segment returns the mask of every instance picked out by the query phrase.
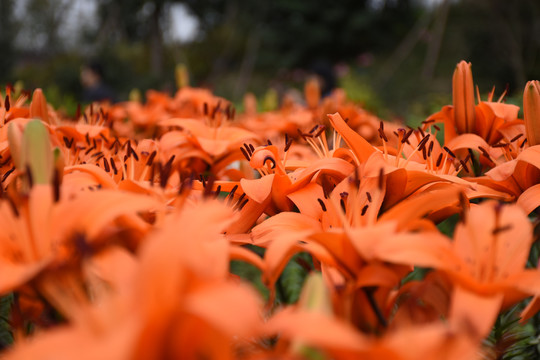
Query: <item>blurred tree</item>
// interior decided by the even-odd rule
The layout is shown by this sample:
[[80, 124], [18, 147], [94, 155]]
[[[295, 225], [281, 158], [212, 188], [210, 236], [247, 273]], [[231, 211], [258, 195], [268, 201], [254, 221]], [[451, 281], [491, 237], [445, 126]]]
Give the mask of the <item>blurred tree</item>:
[[70, 8], [74, 3], [69, 0], [27, 0], [22, 2], [22, 8], [21, 12], [24, 14], [18, 34], [17, 40], [21, 47], [27, 51], [41, 56], [50, 56], [61, 51], [65, 50], [66, 40], [60, 33], [61, 28], [65, 21], [66, 16], [69, 12]]
[[99, 1], [98, 12], [98, 22], [100, 22], [99, 30], [97, 36], [97, 41], [98, 45], [101, 49], [116, 45], [119, 42], [142, 43], [148, 44], [148, 52], [150, 60], [150, 72], [154, 77], [158, 78], [163, 75], [163, 60], [164, 54], [163, 31], [162, 24], [164, 21], [164, 12], [171, 1], [159, 0], [123, 0], [117, 1], [107, 0]]
[[0, 57], [0, 84], [10, 81], [14, 81], [10, 77], [11, 70], [15, 62], [16, 57], [14, 41], [18, 28], [17, 23], [13, 15], [15, 1], [11, 0], [0, 0], [0, 49], [2, 49], [2, 54]]
[[464, 0], [452, 4], [450, 14], [441, 52], [442, 71], [451, 72], [453, 67], [459, 60], [464, 59], [472, 62], [475, 79], [481, 86], [481, 90], [486, 91], [494, 84], [500, 89], [508, 85], [511, 92], [521, 93], [526, 80], [540, 78], [540, 11], [540, 3], [535, 0], [522, 0], [509, 2], [504, 0]]

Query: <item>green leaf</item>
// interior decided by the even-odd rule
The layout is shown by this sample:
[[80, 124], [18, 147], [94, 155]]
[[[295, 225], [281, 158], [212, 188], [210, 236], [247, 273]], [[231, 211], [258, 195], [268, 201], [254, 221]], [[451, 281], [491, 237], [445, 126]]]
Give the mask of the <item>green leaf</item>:
[[13, 343], [13, 338], [10, 327], [9, 323], [6, 321], [9, 319], [11, 307], [14, 295], [10, 294], [0, 298], [0, 349], [4, 349]]

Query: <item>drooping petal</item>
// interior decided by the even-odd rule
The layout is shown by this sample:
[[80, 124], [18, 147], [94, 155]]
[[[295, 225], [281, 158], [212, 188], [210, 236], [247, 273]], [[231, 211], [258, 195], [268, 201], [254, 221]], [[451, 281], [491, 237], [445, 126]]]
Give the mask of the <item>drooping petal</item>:
[[321, 231], [321, 224], [317, 219], [300, 213], [288, 212], [282, 212], [269, 218], [260, 224], [254, 227], [252, 231], [253, 243], [259, 245], [263, 245], [275, 240], [282, 240], [295, 241], [304, 240], [304, 238], [313, 233]]
[[344, 322], [322, 313], [289, 308], [282, 311], [272, 317], [268, 322], [266, 326], [266, 330], [267, 334], [278, 334], [282, 337], [289, 340], [297, 340], [321, 349], [331, 349], [355, 351], [365, 351], [369, 348], [370, 342], [366, 339], [360, 333]]
[[104, 226], [123, 214], [134, 214], [140, 211], [153, 211], [158, 210], [164, 206], [152, 197], [128, 193], [120, 191], [102, 190], [101, 191], [81, 193], [78, 197], [70, 201], [63, 202], [54, 208], [51, 218], [55, 220], [56, 232], [62, 238], [67, 235], [76, 231], [86, 235], [89, 239], [93, 239], [102, 231]]
[[194, 314], [203, 319], [208, 323], [231, 336], [246, 336], [251, 335], [258, 326], [261, 319], [260, 315], [261, 307], [261, 303], [254, 289], [244, 284], [211, 283], [206, 286], [193, 293], [188, 295], [184, 302], [185, 310]]
[[529, 214], [537, 208], [540, 204], [540, 183], [529, 188], [522, 193], [519, 197], [517, 201], [517, 205], [521, 207], [525, 212], [525, 213]]
[[258, 203], [264, 203], [271, 195], [275, 174], [270, 174], [263, 177], [259, 179], [241, 179], [240, 183], [243, 190], [249, 198], [253, 200]]
[[336, 131], [340, 134], [347, 144], [351, 149], [360, 163], [365, 163], [371, 154], [376, 151], [374, 147], [370, 144], [360, 135], [349, 127], [338, 112], [334, 114], [329, 114], [328, 116], [332, 125]]
[[503, 294], [498, 294], [490, 296], [482, 296], [467, 290], [460, 286], [456, 286], [453, 291], [449, 319], [450, 323], [454, 324], [459, 328], [466, 328], [468, 335], [476, 339], [483, 339], [488, 335], [500, 310], [503, 298]]

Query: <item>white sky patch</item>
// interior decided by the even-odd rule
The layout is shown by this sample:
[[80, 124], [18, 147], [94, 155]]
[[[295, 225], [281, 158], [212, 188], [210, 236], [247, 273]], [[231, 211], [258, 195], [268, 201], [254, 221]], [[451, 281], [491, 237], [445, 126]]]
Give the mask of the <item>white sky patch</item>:
[[199, 28], [199, 23], [196, 17], [189, 13], [188, 8], [183, 4], [176, 3], [172, 5], [171, 3], [169, 16], [170, 26], [169, 32], [170, 40], [174, 42], [180, 42], [185, 43], [194, 40], [197, 35]]

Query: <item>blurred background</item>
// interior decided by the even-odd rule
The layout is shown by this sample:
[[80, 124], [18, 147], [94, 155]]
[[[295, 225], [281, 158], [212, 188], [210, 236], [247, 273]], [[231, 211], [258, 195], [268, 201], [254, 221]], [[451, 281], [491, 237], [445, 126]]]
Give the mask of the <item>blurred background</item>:
[[127, 100], [131, 91], [136, 88], [143, 94], [149, 88], [175, 93], [175, 66], [184, 64], [189, 72], [191, 85], [205, 87], [241, 106], [243, 94], [249, 91], [261, 98], [271, 89], [279, 94], [294, 88], [301, 90], [307, 75], [316, 74], [323, 77], [328, 88], [339, 86], [345, 88], [351, 98], [385, 119], [398, 117], [415, 122], [451, 102], [451, 80], [455, 65], [462, 59], [472, 62], [474, 80], [484, 98], [494, 85], [497, 97], [507, 88], [510, 95], [508, 101], [519, 103], [523, 87], [527, 80], [540, 78], [540, 2], [536, 0], [282, 0], [264, 1], [242, 0], [190, 0], [176, 1], [154, 0], [0, 0], [0, 85], [13, 84], [26, 89], [43, 88], [50, 103], [73, 115], [78, 103], [86, 101], [80, 73], [86, 67], [96, 65], [104, 82], [116, 101]]

